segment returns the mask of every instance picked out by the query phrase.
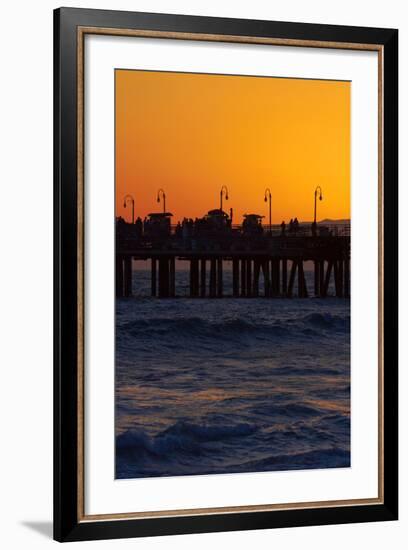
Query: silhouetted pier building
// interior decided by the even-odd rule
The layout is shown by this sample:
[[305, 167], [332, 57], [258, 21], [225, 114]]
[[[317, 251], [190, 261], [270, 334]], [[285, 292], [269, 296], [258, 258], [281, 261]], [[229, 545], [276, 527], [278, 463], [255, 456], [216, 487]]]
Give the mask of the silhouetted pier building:
[[262, 220], [263, 216], [256, 214], [244, 214], [244, 219], [242, 225], [242, 231], [244, 235], [253, 235], [251, 236], [259, 235], [263, 233]]
[[[231, 216], [216, 208], [200, 219], [186, 219], [175, 226], [171, 226], [171, 213], [150, 214], [144, 222], [142, 232], [133, 224], [128, 224], [119, 218], [116, 225], [116, 296], [121, 297], [131, 296], [132, 292], [132, 259], [150, 261], [151, 267], [151, 295], [164, 298], [176, 296], [176, 260], [189, 261], [189, 293], [191, 297], [206, 297], [215, 298], [224, 296], [224, 265], [226, 261], [232, 262], [232, 296], [237, 297], [291, 297], [295, 295], [302, 298], [310, 296], [328, 297], [330, 282], [334, 283], [335, 296], [348, 298], [350, 294], [350, 238], [348, 226], [319, 226], [312, 228], [301, 225], [294, 235], [278, 227], [271, 232], [262, 229], [262, 216], [255, 214], [245, 214], [242, 226], [233, 226]], [[314, 265], [313, 289], [308, 287], [303, 264], [311, 260]]]
[[148, 238], [160, 239], [164, 239], [170, 236], [171, 232], [171, 221], [172, 213], [168, 212], [164, 212], [162, 213], [149, 213], [143, 224], [143, 231], [144, 235]]

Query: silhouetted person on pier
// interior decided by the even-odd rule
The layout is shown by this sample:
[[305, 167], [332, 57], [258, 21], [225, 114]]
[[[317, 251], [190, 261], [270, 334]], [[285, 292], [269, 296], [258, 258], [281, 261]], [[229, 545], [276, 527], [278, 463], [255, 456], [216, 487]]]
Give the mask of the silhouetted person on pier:
[[290, 234], [293, 233], [294, 229], [294, 223], [292, 218], [291, 217], [289, 224], [289, 232]]
[[182, 222], [182, 233], [183, 239], [187, 239], [189, 236], [189, 231], [188, 222], [187, 218], [184, 218]]
[[297, 218], [296, 216], [293, 222], [293, 228], [295, 235], [298, 233], [299, 229], [299, 223]]
[[285, 236], [286, 226], [285, 221], [282, 221], [281, 226], [281, 235], [284, 236]]
[[183, 239], [186, 240], [192, 237], [193, 236], [193, 232], [194, 224], [193, 220], [191, 219], [184, 218], [182, 224], [182, 231]]
[[197, 216], [192, 223], [192, 236], [197, 237], [199, 234], [199, 229], [200, 221]]
[[180, 221], [179, 221], [176, 226], [175, 230], [175, 234], [177, 238], [181, 238], [182, 236], [182, 227]]

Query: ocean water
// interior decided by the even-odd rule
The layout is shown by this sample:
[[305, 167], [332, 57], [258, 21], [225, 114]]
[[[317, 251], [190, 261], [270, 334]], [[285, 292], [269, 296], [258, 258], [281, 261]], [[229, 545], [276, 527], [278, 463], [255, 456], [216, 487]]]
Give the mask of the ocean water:
[[[148, 297], [150, 272], [133, 264], [133, 297], [116, 300], [116, 478], [129, 478], [345, 467], [350, 465], [350, 300], [333, 298], [281, 299], [250, 298], [196, 299], [187, 298], [161, 299]], [[188, 294], [188, 272], [178, 265], [176, 293], [181, 296]], [[228, 269], [224, 275], [225, 294], [231, 294], [231, 277]], [[305, 273], [310, 292], [312, 289], [312, 272]]]

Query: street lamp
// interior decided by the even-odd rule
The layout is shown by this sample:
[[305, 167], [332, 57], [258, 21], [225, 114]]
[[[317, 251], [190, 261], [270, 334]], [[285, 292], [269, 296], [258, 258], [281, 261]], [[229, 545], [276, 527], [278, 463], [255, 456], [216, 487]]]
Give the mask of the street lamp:
[[125, 209], [128, 201], [131, 201], [132, 207], [132, 222], [130, 223], [134, 224], [134, 199], [132, 195], [127, 194], [124, 198], [124, 201], [123, 205]]
[[163, 213], [166, 213], [166, 196], [164, 190], [161, 188], [160, 188], [157, 193], [157, 202], [160, 203], [160, 195], [162, 195], [163, 203]]
[[317, 206], [317, 197], [319, 194], [319, 199], [320, 201], [323, 200], [322, 190], [320, 186], [317, 186], [314, 192], [314, 224], [316, 224]]
[[265, 190], [264, 197], [264, 201], [267, 202], [269, 198], [269, 231], [271, 235], [272, 233], [272, 219], [271, 214], [272, 210], [271, 209], [272, 197], [271, 192], [269, 188], [266, 188]]
[[223, 185], [220, 191], [220, 209], [222, 212], [223, 208], [223, 197], [225, 194], [225, 199], [227, 200], [229, 199], [228, 194], [228, 188], [224, 185]]

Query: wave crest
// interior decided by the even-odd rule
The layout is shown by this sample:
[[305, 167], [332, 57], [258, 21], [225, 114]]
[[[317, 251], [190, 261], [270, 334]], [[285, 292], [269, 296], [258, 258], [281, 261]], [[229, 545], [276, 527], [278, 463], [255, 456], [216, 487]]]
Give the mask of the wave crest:
[[185, 318], [154, 317], [149, 319], [142, 319], [126, 323], [121, 327], [133, 337], [145, 338], [174, 334], [178, 336], [209, 338], [222, 336], [227, 337], [243, 336], [254, 334], [282, 337], [302, 333], [306, 336], [326, 330], [345, 332], [349, 330], [350, 316], [335, 315], [328, 313], [310, 313], [295, 319], [289, 318], [285, 320], [259, 320], [253, 321], [247, 318], [241, 318], [207, 319], [196, 316]]
[[117, 449], [124, 451], [137, 451], [161, 456], [173, 451], [180, 451], [198, 453], [202, 450], [202, 444], [237, 437], [241, 437], [249, 435], [255, 432], [257, 428], [251, 424], [243, 423], [235, 425], [224, 425], [218, 426], [202, 425], [198, 425], [182, 421], [178, 422], [153, 437], [148, 436], [143, 430], [128, 430], [117, 436], [116, 441]]

